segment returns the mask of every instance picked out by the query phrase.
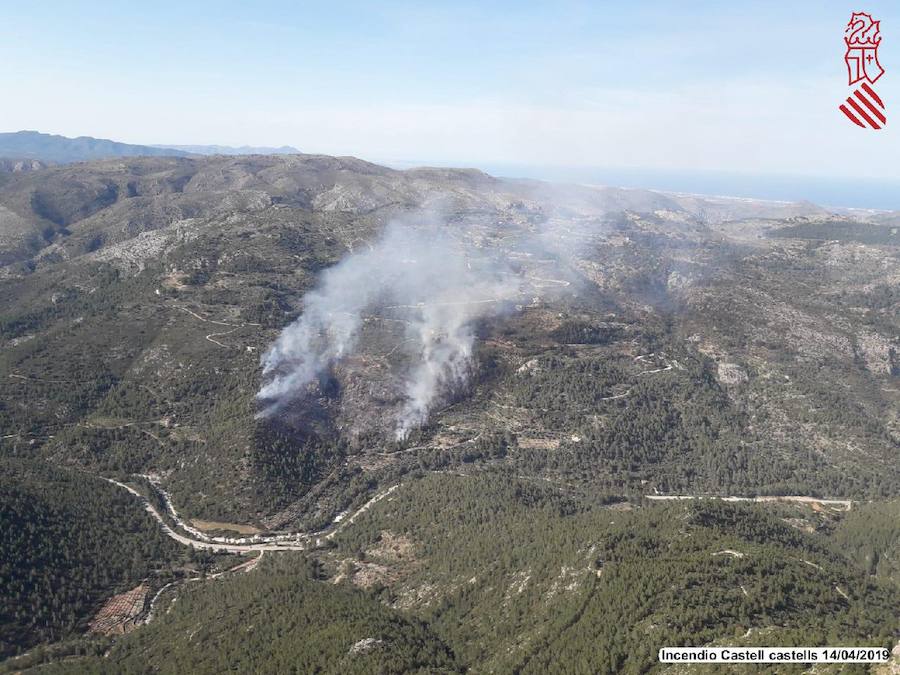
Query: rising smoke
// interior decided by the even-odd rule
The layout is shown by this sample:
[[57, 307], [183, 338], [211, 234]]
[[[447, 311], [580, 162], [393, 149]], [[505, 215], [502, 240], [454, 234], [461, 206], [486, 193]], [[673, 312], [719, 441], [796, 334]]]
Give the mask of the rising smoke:
[[474, 246], [466, 238], [450, 236], [446, 227], [392, 223], [370, 249], [352, 255], [322, 274], [318, 286], [304, 296], [302, 315], [286, 328], [262, 359], [264, 384], [256, 396], [264, 407], [259, 415], [265, 418], [308, 392], [308, 386], [337, 363], [354, 353], [366, 315], [394, 316], [406, 324], [407, 336], [398, 346], [406, 351], [408, 364], [402, 376], [404, 402], [394, 426], [399, 440], [423, 423], [441, 393], [465, 383], [471, 364], [475, 324], [479, 319], [505, 312], [518, 296], [520, 280], [507, 265]]

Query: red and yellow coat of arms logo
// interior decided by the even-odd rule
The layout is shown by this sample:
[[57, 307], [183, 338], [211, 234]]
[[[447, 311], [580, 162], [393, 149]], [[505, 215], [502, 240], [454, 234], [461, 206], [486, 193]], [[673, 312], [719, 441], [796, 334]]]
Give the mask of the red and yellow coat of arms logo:
[[881, 42], [880, 21], [875, 21], [870, 14], [863, 12], [854, 12], [845, 30], [844, 41], [847, 49], [844, 58], [848, 72], [848, 85], [852, 86], [861, 83], [838, 108], [849, 120], [860, 127], [878, 130], [886, 125], [885, 105], [872, 86], [884, 75], [885, 71], [878, 59], [878, 50]]

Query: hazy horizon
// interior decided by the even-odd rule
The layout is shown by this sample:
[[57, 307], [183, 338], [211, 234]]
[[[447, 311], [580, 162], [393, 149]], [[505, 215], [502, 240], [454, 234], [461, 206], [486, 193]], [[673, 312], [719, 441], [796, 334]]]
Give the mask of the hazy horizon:
[[[416, 159], [368, 157], [355, 153], [349, 153], [357, 158], [396, 169], [405, 169], [427, 166], [477, 169], [498, 177], [517, 179], [529, 179], [553, 182], [587, 184], [675, 193], [688, 193], [709, 196], [741, 198], [768, 201], [811, 202], [824, 207], [881, 210], [900, 210], [900, 179], [873, 179], [848, 176], [834, 176], [699, 170], [682, 168], [658, 169], [643, 167], [532, 165], [503, 162], [452, 163], [434, 159], [420, 158]], [[293, 149], [303, 154], [309, 151], [282, 144], [268, 148], [251, 146], [245, 143], [231, 146], [219, 143], [205, 144], [178, 144], [152, 141], [136, 143], [143, 146], [209, 154], [230, 148], [236, 154], [249, 154], [245, 151], [271, 151], [277, 154], [289, 154]], [[116, 142], [120, 140], [103, 135], [91, 138]], [[35, 132], [62, 135], [33, 129], [23, 129], [19, 132]], [[87, 137], [81, 134], [68, 138]]]
[[[645, 189], [662, 192], [687, 193], [709, 196], [742, 198], [766, 201], [811, 202], [824, 207], [883, 210], [900, 210], [900, 179], [876, 180], [843, 176], [773, 174], [693, 170], [683, 168], [659, 169], [640, 167], [592, 167], [536, 166], [496, 163], [487, 163], [482, 165], [468, 167], [482, 170], [497, 177], [530, 179], [558, 182], [592, 184], [633, 189]], [[428, 162], [389, 160], [376, 162], [396, 168], [430, 165]], [[439, 163], [432, 164], [438, 166], [451, 166]]]
[[877, 86], [888, 107], [889, 126], [877, 133], [853, 127], [836, 108], [848, 93], [842, 38], [852, 8], [842, 3], [756, 3], [751, 9], [703, 2], [675, 8], [656, 2], [630, 7], [571, 2], [551, 8], [502, 2], [488, 7], [473, 3], [422, 6], [397, 1], [381, 4], [347, 3], [339, 7], [272, 2], [262, 5], [161, 2], [151, 9], [128, 6], [75, 7], [57, 2], [9, 8], [0, 33], [0, 57], [17, 66], [0, 73], [0, 87], [11, 104], [0, 111], [0, 129], [38, 129], [70, 136], [87, 135], [140, 144], [294, 146], [307, 152], [379, 158], [424, 158], [434, 164], [606, 167], [651, 171], [689, 171], [900, 179], [900, 144], [890, 122], [893, 101], [900, 100], [900, 76], [895, 71], [900, 13], [893, 3], [874, 2], [864, 7], [883, 22], [881, 58], [887, 72]]

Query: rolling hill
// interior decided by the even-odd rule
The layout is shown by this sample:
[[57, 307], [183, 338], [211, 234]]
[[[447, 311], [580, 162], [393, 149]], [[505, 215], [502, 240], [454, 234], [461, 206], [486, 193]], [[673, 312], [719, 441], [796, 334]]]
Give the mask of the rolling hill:
[[[3, 614], [8, 654], [47, 640], [63, 640], [8, 665], [123, 672], [214, 672], [236, 665], [274, 673], [285, 654], [311, 668], [397, 671], [604, 672], [647, 670], [658, 644], [858, 643], [888, 645], [897, 641], [896, 499], [900, 496], [900, 321], [900, 244], [892, 213], [834, 212], [806, 203], [786, 204], [496, 178], [474, 169], [392, 169], [350, 157], [287, 155], [122, 157], [2, 173], [0, 200], [0, 456], [11, 468], [1, 504], [10, 522], [40, 521], [25, 534], [55, 571], [69, 558], [78, 574], [51, 573], [60, 595], [34, 593], [26, 566], [9, 559], [3, 569], [43, 623], [28, 627], [21, 615]], [[232, 553], [198, 558], [145, 514], [139, 500], [101, 476], [138, 490], [181, 538], [295, 537], [299, 551], [269, 550], [249, 568]], [[176, 604], [124, 637], [82, 635], [103, 601], [138, 587], [161, 592], [160, 602]], [[720, 502], [712, 497], [805, 496], [807, 501]], [[203, 626], [203, 648], [189, 639], [188, 624]], [[98, 510], [121, 514], [98, 526]], [[79, 475], [95, 490], [73, 489]], [[89, 553], [110, 543], [107, 558]]]

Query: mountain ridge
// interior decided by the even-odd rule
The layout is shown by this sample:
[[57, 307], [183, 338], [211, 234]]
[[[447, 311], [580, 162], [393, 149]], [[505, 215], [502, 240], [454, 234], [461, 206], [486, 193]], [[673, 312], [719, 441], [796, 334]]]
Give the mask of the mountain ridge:
[[154, 156], [188, 156], [188, 153], [173, 149], [162, 149], [144, 145], [137, 145], [86, 136], [81, 136], [74, 138], [28, 130], [0, 133], [0, 156], [18, 159], [32, 159], [63, 164], [115, 157]]
[[172, 149], [198, 155], [268, 155], [291, 154], [301, 154], [300, 150], [292, 146], [284, 145], [276, 147], [264, 146], [251, 146], [205, 145], [153, 144], [149, 147], [164, 149]]

